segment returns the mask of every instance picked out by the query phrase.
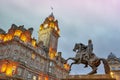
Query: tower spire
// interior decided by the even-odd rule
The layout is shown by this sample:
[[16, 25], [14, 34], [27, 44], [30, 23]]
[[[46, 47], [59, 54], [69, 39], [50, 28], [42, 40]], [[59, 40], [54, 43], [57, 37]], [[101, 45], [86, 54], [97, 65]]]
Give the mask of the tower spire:
[[50, 9], [51, 7], [51, 13], [53, 13], [53, 7], [51, 5]]
[[42, 41], [45, 47], [46, 46], [49, 50], [49, 55], [50, 59], [55, 59], [57, 52], [58, 39], [60, 36], [60, 30], [58, 24], [58, 22], [55, 18], [53, 14], [53, 7], [51, 7], [52, 12], [51, 13], [44, 21], [40, 26], [40, 28], [38, 34], [39, 32], [38, 39], [39, 42]]
[[53, 4], [52, 0], [49, 0], [50, 6], [51, 13], [53, 13], [53, 8], [54, 10], [53, 5]]

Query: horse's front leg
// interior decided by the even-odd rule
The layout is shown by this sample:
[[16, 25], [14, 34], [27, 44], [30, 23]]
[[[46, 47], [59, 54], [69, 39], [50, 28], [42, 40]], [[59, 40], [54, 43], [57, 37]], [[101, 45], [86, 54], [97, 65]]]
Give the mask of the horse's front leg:
[[71, 57], [65, 60], [65, 65], [68, 61], [69, 60], [74, 60], [75, 62], [75, 59]]
[[71, 59], [72, 60], [76, 60], [72, 57], [71, 57], [67, 59], [67, 61]]
[[71, 68], [73, 64], [76, 64], [76, 62], [72, 62], [74, 63], [71, 63], [69, 71], [71, 71]]

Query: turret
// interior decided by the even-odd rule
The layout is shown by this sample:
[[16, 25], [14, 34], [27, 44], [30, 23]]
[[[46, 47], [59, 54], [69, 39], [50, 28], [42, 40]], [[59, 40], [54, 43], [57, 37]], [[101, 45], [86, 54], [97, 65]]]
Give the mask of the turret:
[[60, 33], [59, 35], [60, 31], [58, 26], [58, 22], [55, 18], [53, 14], [54, 13], [51, 13], [40, 26], [38, 33], [38, 42], [42, 41], [44, 46], [46, 46], [49, 50], [49, 57], [52, 59], [54, 59], [56, 55], [57, 51], [58, 39], [60, 37]]

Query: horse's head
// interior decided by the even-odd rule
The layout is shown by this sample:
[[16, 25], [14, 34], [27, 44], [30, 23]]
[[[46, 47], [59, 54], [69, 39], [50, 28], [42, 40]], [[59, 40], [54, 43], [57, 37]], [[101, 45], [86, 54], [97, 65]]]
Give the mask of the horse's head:
[[76, 43], [73, 50], [75, 53], [77, 49], [78, 50], [80, 47], [81, 43], [79, 44], [80, 43]]

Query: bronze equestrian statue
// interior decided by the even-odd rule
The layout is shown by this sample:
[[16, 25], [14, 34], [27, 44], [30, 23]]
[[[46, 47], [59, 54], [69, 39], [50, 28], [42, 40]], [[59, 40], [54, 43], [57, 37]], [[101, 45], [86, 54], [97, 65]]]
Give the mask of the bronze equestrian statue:
[[75, 57], [71, 57], [66, 60], [65, 63], [67, 63], [67, 61], [71, 59], [71, 60], [75, 61], [71, 63], [70, 66], [70, 70], [71, 72], [71, 68], [73, 64], [85, 64], [85, 67], [88, 67], [88, 64], [92, 69], [92, 70], [89, 74], [88, 72], [89, 75], [97, 73], [97, 68], [101, 63], [102, 60], [104, 67], [106, 75], [107, 74], [111, 73], [110, 72], [110, 68], [107, 61], [105, 61], [107, 60], [103, 58], [99, 58], [92, 52], [93, 50], [92, 40], [89, 40], [88, 42], [88, 46], [83, 45], [85, 44], [80, 43], [76, 43], [73, 50], [74, 51], [76, 52], [76, 56]]

